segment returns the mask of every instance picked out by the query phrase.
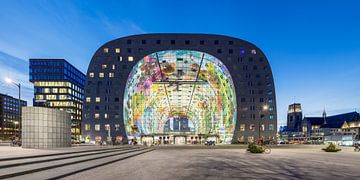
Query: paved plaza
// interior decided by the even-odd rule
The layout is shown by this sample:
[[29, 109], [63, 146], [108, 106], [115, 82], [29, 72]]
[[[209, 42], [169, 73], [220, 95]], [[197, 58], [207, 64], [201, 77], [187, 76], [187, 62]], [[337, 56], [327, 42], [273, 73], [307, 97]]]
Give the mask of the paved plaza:
[[344, 148], [340, 153], [327, 153], [320, 150], [322, 146], [299, 146], [295, 148], [291, 147], [273, 148], [271, 154], [252, 154], [245, 152], [244, 148], [236, 149], [220, 149], [176, 148], [160, 148], [154, 151], [129, 159], [95, 169], [87, 171], [69, 177], [66, 179], [147, 179], [231, 179], [330, 179], [356, 179], [360, 177], [360, 153], [353, 152], [353, 147]]
[[271, 154], [253, 154], [245, 152], [246, 146], [232, 145], [218, 145], [214, 147], [208, 147], [201, 145], [189, 146], [179, 146], [172, 145], [147, 148], [142, 146], [83, 146], [68, 148], [61, 148], [50, 150], [23, 149], [18, 147], [0, 147], [0, 172], [1, 178], [22, 179], [85, 179], [116, 179], [143, 180], [174, 179], [331, 179], [357, 179], [360, 175], [360, 152], [354, 152], [352, 147], [341, 147], [343, 151], [336, 153], [326, 153], [320, 149], [325, 146], [313, 145], [289, 145], [273, 147]]

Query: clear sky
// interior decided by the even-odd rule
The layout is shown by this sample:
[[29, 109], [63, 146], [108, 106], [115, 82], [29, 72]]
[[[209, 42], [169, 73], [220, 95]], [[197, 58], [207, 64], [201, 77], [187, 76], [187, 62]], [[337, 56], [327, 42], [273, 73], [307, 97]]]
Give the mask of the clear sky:
[[[78, 0], [44, 1], [33, 0], [29, 1], [1, 0], [0, 5], [0, 76], [10, 76], [25, 84], [25, 98], [30, 102], [32, 92], [27, 77], [27, 62], [29, 58], [65, 58], [85, 73], [92, 56], [98, 47], [110, 40], [124, 36], [141, 33], [180, 32], [191, 33], [208, 33], [228, 35], [246, 40], [255, 44], [263, 50], [269, 59], [274, 74], [277, 97], [278, 119], [280, 124], [286, 122], [286, 113], [287, 105], [295, 101], [302, 103], [305, 116], [320, 115], [325, 107], [330, 115], [360, 109], [360, 1], [303, 0], [293, 1], [288, 0], [258, 1], [225, 0], [217, 1], [213, 0], [145, 1], [140, 0], [128, 1], [82, 1]], [[15, 89], [0, 82], [0, 92], [12, 95], [17, 95]]]

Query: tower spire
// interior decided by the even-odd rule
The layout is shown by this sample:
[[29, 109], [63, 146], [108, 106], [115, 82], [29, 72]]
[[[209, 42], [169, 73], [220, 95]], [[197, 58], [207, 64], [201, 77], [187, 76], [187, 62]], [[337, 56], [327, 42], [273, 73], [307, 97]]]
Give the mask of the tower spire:
[[326, 120], [326, 116], [327, 116], [325, 107], [324, 106], [323, 114], [322, 114], [324, 121], [323, 125], [324, 124], [327, 124]]

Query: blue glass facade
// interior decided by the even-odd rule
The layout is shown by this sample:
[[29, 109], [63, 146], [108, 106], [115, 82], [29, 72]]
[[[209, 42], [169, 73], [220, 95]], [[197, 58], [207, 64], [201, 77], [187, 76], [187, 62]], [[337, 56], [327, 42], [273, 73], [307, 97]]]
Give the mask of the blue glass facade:
[[34, 106], [41, 106], [57, 108], [66, 111], [71, 114], [72, 124], [72, 131], [73, 139], [79, 139], [81, 134], [80, 129], [81, 129], [82, 109], [83, 100], [85, 75], [80, 71], [65, 60], [63, 59], [30, 59], [29, 70], [29, 79], [34, 85], [34, 97], [33, 102]]

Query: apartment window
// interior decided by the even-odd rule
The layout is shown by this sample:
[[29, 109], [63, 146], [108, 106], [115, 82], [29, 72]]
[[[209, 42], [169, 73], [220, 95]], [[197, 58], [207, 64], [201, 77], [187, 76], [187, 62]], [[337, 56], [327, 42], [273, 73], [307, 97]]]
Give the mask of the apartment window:
[[261, 124], [261, 131], [265, 131], [265, 125], [263, 124]]
[[109, 49], [108, 48], [104, 48], [103, 51], [104, 53], [108, 53], [109, 51]]
[[95, 119], [99, 119], [100, 118], [100, 114], [99, 113], [95, 113], [94, 116]]
[[257, 54], [256, 50], [254, 48], [252, 51], [251, 49], [251, 54], [255, 54], [253, 55]]
[[96, 100], [94, 101], [99, 102], [101, 101], [100, 97], [96, 97]]
[[267, 93], [268, 95], [272, 95], [273, 94], [272, 90], [268, 90]]
[[174, 45], [175, 44], [175, 40], [171, 40], [171, 44]]
[[264, 102], [264, 98], [260, 98], [259, 101], [260, 102]]
[[269, 111], [273, 111], [273, 107], [271, 105], [269, 108]]
[[244, 49], [240, 49], [239, 53], [241, 54], [245, 54], [245, 50]]
[[254, 137], [252, 136], [248, 136], [248, 142], [253, 142], [254, 141]]
[[228, 41], [228, 43], [229, 45], [233, 45], [233, 41]]
[[233, 49], [229, 49], [229, 54], [233, 54]]
[[95, 131], [100, 131], [100, 124], [95, 124]]
[[240, 131], [245, 131], [245, 124], [240, 124]]
[[102, 64], [101, 68], [102, 66], [102, 69], [106, 69], [107, 67], [107, 65], [106, 64]]
[[133, 59], [133, 56], [129, 56], [128, 59], [128, 61], [133, 61], [134, 57]]
[[273, 124], [269, 124], [269, 131], [273, 131], [274, 129], [274, 125]]
[[115, 53], [120, 53], [120, 48], [115, 48]]
[[120, 125], [119, 124], [115, 124], [115, 131], [119, 131], [120, 129]]
[[274, 119], [274, 115], [272, 114], [270, 114], [269, 117], [270, 120], [273, 120]]
[[188, 45], [190, 44], [190, 41], [189, 40], [185, 40], [185, 44]]
[[91, 102], [91, 97], [86, 97], [86, 102]]
[[217, 49], [217, 53], [222, 53], [222, 49]]
[[114, 73], [109, 73], [109, 77], [112, 78], [114, 77]]
[[117, 59], [119, 62], [122, 62], [122, 56], [118, 56]]
[[92, 78], [94, 77], [94, 73], [92, 72], [88, 74], [90, 75], [89, 76]]
[[105, 129], [106, 131], [110, 130], [110, 125], [109, 124], [105, 124]]
[[131, 44], [133, 42], [131, 40], [127, 40], [127, 44]]
[[202, 39], [200, 42], [200, 45], [204, 45], [204, 41]]
[[104, 73], [99, 73], [99, 77], [102, 78], [104, 78]]
[[91, 124], [85, 124], [85, 131], [90, 131], [91, 130], [90, 125]]
[[104, 115], [105, 120], [106, 119], [108, 119], [108, 114], [106, 112]]
[[113, 64], [112, 67], [113, 71], [114, 70], [116, 69], [116, 65]]
[[156, 40], [156, 44], [161, 44], [161, 40]]
[[216, 39], [214, 42], [215, 45], [218, 45], [219, 43], [218, 39], [217, 41]]
[[269, 103], [272, 103], [273, 101], [272, 97], [271, 99], [270, 97], [268, 100]]
[[255, 125], [254, 124], [250, 124], [249, 129], [253, 131], [255, 131]]
[[142, 44], [146, 44], [146, 40], [142, 40], [141, 42]]

